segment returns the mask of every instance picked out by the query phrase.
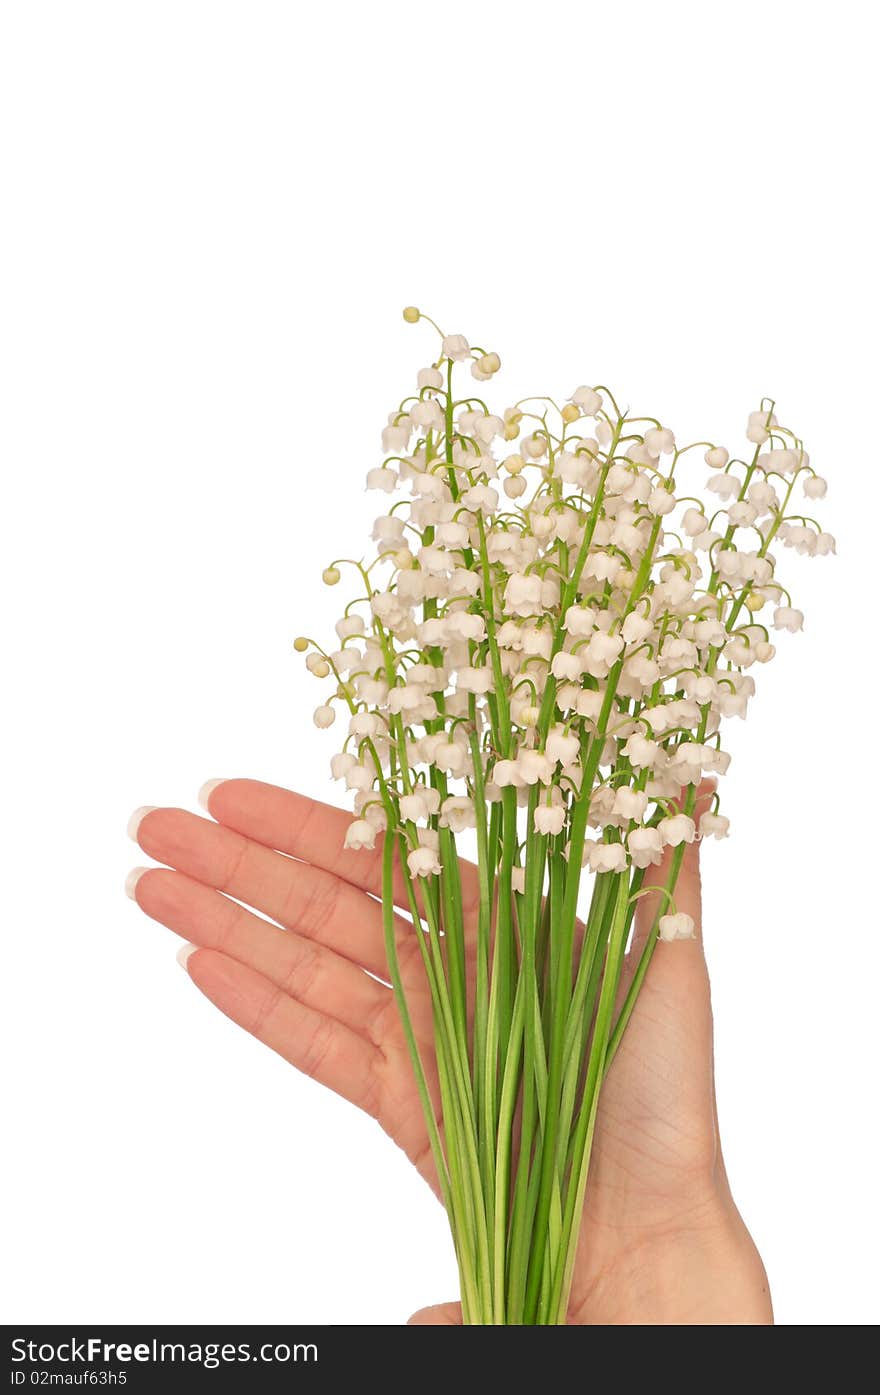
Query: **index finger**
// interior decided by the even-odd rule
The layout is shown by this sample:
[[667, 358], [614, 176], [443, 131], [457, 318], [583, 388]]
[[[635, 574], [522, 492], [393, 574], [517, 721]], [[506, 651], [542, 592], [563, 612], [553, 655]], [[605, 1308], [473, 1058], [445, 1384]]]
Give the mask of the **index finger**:
[[[344, 848], [345, 833], [354, 816], [346, 811], [274, 785], [250, 779], [208, 781], [200, 793], [200, 802], [217, 821], [251, 839], [320, 868], [375, 896], [382, 895], [382, 835], [377, 836], [376, 849], [356, 851]], [[477, 869], [472, 863], [459, 858], [463, 914], [471, 915], [480, 903]], [[409, 910], [406, 884], [400, 870], [395, 867], [394, 901], [398, 907]]]

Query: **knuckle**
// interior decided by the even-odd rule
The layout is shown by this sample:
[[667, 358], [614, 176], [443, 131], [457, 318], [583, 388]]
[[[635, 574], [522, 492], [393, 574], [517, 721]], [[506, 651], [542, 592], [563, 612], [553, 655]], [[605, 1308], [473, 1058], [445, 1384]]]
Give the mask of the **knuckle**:
[[306, 880], [294, 875], [282, 905], [281, 916], [283, 923], [294, 929], [308, 926], [318, 930], [333, 916], [338, 906], [341, 893], [341, 884], [336, 878], [313, 871]]
[[379, 1119], [385, 1087], [384, 1074], [384, 1061], [380, 1053], [376, 1052], [371, 1058], [362, 1093], [358, 1102], [361, 1108], [367, 1115], [375, 1120]]
[[268, 991], [260, 1000], [255, 1009], [249, 1029], [252, 1035], [261, 1040], [265, 1041], [273, 1018], [284, 996], [283, 991], [276, 987]]
[[234, 942], [236, 930], [240, 923], [242, 914], [240, 907], [233, 901], [223, 898], [215, 923], [212, 948], [221, 953], [228, 952], [230, 947]]
[[249, 843], [242, 838], [240, 845], [235, 848], [220, 879], [216, 883], [218, 890], [224, 893], [232, 891], [238, 881], [244, 863], [249, 851]]
[[364, 1024], [364, 1031], [369, 1041], [382, 1052], [386, 1050], [391, 1034], [392, 1027], [397, 1021], [397, 1005], [393, 992], [387, 990], [387, 996], [379, 1000], [375, 1006], [368, 1015]]
[[314, 996], [315, 991], [319, 984], [322, 968], [322, 955], [316, 947], [298, 938], [292, 938], [287, 945], [289, 960], [281, 986], [284, 992], [293, 997], [306, 1001]]
[[334, 1025], [329, 1019], [320, 1017], [309, 1032], [304, 1043], [299, 1068], [312, 1079], [319, 1077], [327, 1061], [333, 1045], [334, 1037]]

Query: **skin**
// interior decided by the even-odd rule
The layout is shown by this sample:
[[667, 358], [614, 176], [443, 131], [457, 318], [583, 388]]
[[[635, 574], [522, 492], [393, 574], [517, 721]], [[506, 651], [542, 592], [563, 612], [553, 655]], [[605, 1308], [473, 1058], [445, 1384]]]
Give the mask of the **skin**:
[[[436, 1192], [436, 1176], [392, 990], [371, 975], [387, 976], [380, 909], [381, 849], [353, 853], [341, 847], [350, 814], [280, 788], [251, 780], [228, 780], [216, 787], [208, 799], [213, 822], [174, 807], [151, 810], [138, 825], [137, 843], [162, 865], [141, 875], [134, 896], [143, 911], [197, 947], [185, 964], [192, 981], [220, 1010], [295, 1066], [376, 1118]], [[570, 1324], [770, 1324], [773, 1320], [768, 1283], [760, 1257], [734, 1203], [724, 1168], [716, 1114], [709, 982], [702, 941], [698, 842], [687, 849], [676, 894], [677, 907], [695, 918], [697, 939], [657, 945], [642, 992], [602, 1093], [569, 1315]], [[411, 926], [400, 917], [396, 932], [417, 1035], [426, 1066], [432, 1062], [430, 1006]], [[455, 1325], [462, 1321], [458, 1303], [447, 1303], [415, 1313], [410, 1323]], [[647, 896], [639, 903], [631, 961], [638, 956], [656, 910]], [[463, 867], [463, 902], [471, 938], [478, 895], [474, 867]], [[705, 808], [712, 786], [703, 786], [697, 812]]]

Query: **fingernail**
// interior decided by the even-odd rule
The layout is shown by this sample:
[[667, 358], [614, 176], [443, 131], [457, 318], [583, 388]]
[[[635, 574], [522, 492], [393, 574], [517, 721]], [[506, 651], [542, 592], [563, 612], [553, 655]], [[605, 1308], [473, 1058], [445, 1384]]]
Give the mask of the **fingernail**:
[[176, 954], [177, 961], [183, 969], [187, 969], [188, 962], [192, 954], [197, 950], [198, 946], [191, 943], [185, 943], [179, 949]]
[[201, 787], [198, 793], [198, 804], [208, 812], [210, 812], [208, 801], [214, 790], [226, 780], [222, 779], [212, 779], [205, 782]]
[[143, 874], [150, 869], [141, 865], [132, 869], [126, 877], [124, 886], [126, 895], [132, 900], [136, 900], [136, 887]]
[[133, 841], [137, 841], [137, 835], [140, 824], [146, 815], [155, 810], [159, 806], [142, 806], [136, 809], [130, 818], [127, 827], [127, 831], [128, 835]]

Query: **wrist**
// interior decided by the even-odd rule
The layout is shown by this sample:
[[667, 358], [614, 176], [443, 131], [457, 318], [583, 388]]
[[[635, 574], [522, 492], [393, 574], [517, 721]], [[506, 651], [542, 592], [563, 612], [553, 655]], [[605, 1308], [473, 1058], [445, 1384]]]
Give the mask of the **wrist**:
[[569, 1322], [608, 1325], [773, 1325], [773, 1314], [768, 1281], [759, 1253], [728, 1192], [712, 1193], [664, 1218], [630, 1226], [630, 1237], [638, 1232], [638, 1242], [623, 1245], [621, 1234], [614, 1236], [609, 1255], [594, 1254], [594, 1264], [586, 1266], [585, 1280], [570, 1311]]
[[732, 1325], [773, 1325], [773, 1312], [768, 1279], [758, 1250], [726, 1186], [725, 1191], [698, 1215], [682, 1221], [675, 1236], [667, 1236], [668, 1263], [661, 1285], [670, 1315], [661, 1321], [682, 1324]]
[[768, 1277], [758, 1249], [730, 1193], [725, 1180], [725, 1193], [719, 1198], [714, 1241], [714, 1254], [725, 1264], [729, 1277], [728, 1290], [735, 1301], [739, 1315], [728, 1320], [743, 1324], [772, 1325], [774, 1321], [772, 1302]]

